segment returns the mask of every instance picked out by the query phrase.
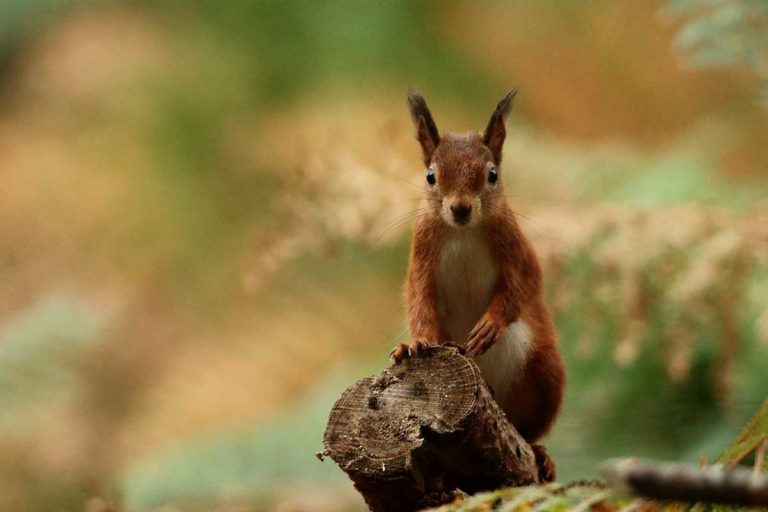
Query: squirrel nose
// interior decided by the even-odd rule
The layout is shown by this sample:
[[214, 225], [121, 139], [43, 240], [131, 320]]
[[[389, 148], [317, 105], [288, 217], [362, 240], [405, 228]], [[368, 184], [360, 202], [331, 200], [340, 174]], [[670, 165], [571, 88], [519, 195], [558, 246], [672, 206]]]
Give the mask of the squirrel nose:
[[454, 204], [449, 207], [453, 215], [454, 220], [458, 223], [462, 224], [468, 221], [472, 210], [471, 204], [466, 204], [460, 203], [458, 204]]

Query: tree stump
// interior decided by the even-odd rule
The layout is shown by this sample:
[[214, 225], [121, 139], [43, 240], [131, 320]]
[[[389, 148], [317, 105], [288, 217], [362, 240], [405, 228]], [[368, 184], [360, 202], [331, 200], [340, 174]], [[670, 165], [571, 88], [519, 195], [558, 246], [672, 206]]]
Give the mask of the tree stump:
[[539, 482], [534, 452], [507, 420], [485, 384], [475, 363], [461, 355], [456, 348], [430, 347], [422, 355], [411, 357], [376, 376], [362, 379], [346, 390], [331, 411], [324, 438], [325, 452], [348, 474], [372, 511], [401, 511], [418, 510], [452, 501], [458, 495], [509, 486], [526, 485]]

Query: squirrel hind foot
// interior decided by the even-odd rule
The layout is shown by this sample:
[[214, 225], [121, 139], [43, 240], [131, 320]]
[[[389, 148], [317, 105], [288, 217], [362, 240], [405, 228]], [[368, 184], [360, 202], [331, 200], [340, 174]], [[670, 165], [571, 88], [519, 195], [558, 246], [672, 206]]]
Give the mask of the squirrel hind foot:
[[556, 465], [549, 456], [544, 446], [539, 444], [533, 444], [531, 446], [533, 450], [538, 470], [538, 476], [540, 484], [550, 483], [554, 481], [556, 477]]

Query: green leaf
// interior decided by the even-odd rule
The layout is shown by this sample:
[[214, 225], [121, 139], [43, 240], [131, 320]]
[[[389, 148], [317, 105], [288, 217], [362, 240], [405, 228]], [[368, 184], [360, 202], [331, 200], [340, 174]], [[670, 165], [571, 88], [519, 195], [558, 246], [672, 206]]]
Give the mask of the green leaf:
[[738, 437], [728, 446], [716, 461], [730, 467], [734, 466], [737, 464], [758, 447], [760, 443], [768, 438], [768, 398], [766, 398], [756, 414], [749, 422]]

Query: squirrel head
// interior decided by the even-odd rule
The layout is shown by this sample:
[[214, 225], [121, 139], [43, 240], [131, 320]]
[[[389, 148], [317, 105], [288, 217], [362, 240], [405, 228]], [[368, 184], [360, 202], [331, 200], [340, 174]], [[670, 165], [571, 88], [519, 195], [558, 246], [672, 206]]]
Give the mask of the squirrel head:
[[447, 133], [441, 136], [423, 97], [418, 91], [410, 90], [408, 100], [411, 114], [416, 130], [416, 137], [422, 148], [425, 170], [425, 192], [430, 214], [441, 217], [450, 227], [465, 228], [478, 225], [482, 220], [500, 212], [505, 200], [502, 185], [500, 167], [502, 156], [502, 148], [506, 134], [505, 122], [517, 91], [513, 90], [499, 102], [490, 119], [484, 132], [461, 134]]

